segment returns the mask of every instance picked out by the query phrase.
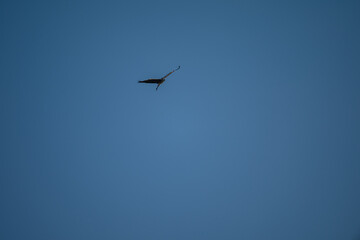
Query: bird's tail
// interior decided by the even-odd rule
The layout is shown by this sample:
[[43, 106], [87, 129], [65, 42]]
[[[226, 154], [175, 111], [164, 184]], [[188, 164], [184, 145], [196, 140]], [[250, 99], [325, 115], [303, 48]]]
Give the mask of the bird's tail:
[[138, 83], [143, 83], [145, 81], [138, 81]]

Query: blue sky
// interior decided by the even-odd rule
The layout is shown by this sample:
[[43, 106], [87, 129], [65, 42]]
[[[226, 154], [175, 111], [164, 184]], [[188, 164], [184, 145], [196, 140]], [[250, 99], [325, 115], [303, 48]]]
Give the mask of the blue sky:
[[[360, 27], [360, 3], [355, 1], [257, 1], [0, 1], [0, 102], [1, 116], [0, 187], [1, 192], [0, 239], [254, 239], [360, 239]], [[162, 77], [179, 65], [181, 69], [170, 76], [157, 92], [154, 85], [137, 84], [139, 80]]]

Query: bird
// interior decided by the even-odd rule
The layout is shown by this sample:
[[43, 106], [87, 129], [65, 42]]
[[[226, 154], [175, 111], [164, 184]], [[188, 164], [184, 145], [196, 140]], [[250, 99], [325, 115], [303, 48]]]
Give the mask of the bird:
[[163, 77], [159, 79], [149, 79], [141, 81], [138, 81], [138, 83], [153, 83], [158, 84], [156, 88], [157, 91], [159, 87], [163, 82], [164, 82], [166, 78], [174, 72], [180, 69], [180, 66], [177, 66], [179, 67], [175, 69]]

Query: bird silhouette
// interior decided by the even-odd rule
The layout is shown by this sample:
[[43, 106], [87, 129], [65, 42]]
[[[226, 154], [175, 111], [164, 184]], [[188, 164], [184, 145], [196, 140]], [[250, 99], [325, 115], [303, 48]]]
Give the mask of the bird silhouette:
[[158, 79], [149, 79], [142, 81], [138, 81], [138, 83], [145, 83], [158, 84], [156, 88], [157, 91], [158, 89], [158, 87], [164, 82], [166, 78], [174, 72], [180, 69], [180, 66], [177, 67], [179, 68], [177, 68], [166, 75], [162, 78]]

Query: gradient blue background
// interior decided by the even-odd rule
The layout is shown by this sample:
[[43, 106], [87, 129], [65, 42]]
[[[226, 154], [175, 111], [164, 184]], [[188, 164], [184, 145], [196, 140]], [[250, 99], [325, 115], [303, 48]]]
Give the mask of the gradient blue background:
[[[0, 239], [53, 239], [215, 239], [360, 239], [360, 1], [254, 1], [0, 1], [0, 92], [1, 122], [0, 181], [1, 186]], [[138, 80], [161, 77], [179, 65], [183, 66], [156, 91], [154, 85], [137, 84]]]

